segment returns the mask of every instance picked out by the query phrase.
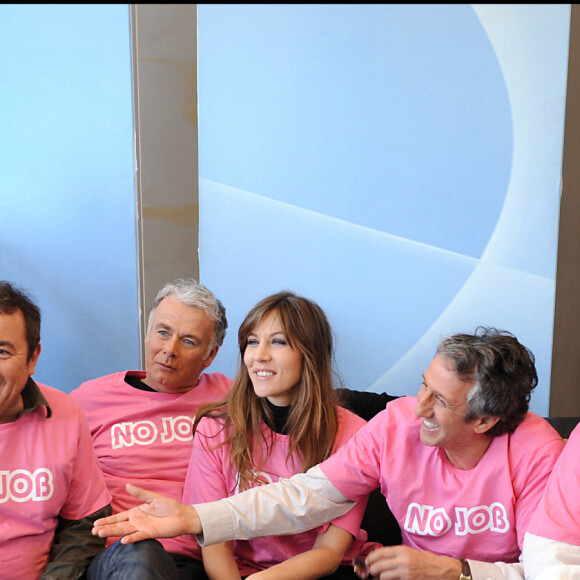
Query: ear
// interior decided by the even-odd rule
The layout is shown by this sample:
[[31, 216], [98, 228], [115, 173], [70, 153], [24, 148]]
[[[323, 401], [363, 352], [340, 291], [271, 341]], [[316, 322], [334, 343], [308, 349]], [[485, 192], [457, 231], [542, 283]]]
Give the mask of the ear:
[[203, 367], [204, 369], [209, 367], [212, 363], [219, 350], [219, 346], [217, 344], [210, 352], [208, 356], [206, 358], [203, 363]]
[[27, 363], [28, 373], [30, 376], [34, 374], [36, 365], [37, 362], [41, 351], [41, 345], [42, 344], [38, 343], [29, 360]]
[[474, 429], [475, 433], [482, 434], [486, 433], [488, 431], [499, 421], [499, 417], [488, 416], [484, 416], [475, 420]]

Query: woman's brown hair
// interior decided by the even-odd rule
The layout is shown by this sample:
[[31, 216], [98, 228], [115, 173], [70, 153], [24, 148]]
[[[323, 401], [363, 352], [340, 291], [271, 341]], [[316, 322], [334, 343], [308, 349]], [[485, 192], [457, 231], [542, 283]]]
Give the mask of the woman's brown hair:
[[[290, 347], [302, 353], [303, 370], [299, 388], [290, 410], [285, 430], [290, 439], [287, 461], [295, 462], [294, 469], [304, 471], [326, 459], [331, 454], [338, 427], [335, 392], [333, 382], [333, 340], [331, 328], [323, 311], [315, 302], [288, 291], [283, 291], [267, 297], [256, 304], [244, 319], [238, 331], [239, 357], [237, 373], [228, 395], [221, 401], [205, 405], [199, 411], [193, 425], [194, 434], [201, 417], [208, 416], [220, 421], [229, 433], [224, 443], [231, 446], [230, 456], [239, 474], [239, 484], [242, 490], [247, 489], [252, 482], [262, 483], [255, 474], [260, 472], [269, 456], [273, 445], [273, 436], [266, 441], [261, 425], [264, 420], [272, 431], [274, 424], [272, 413], [265, 399], [256, 397], [246, 365], [243, 360], [248, 339], [258, 324], [271, 314], [278, 317]], [[259, 454], [254, 456], [254, 442]]]

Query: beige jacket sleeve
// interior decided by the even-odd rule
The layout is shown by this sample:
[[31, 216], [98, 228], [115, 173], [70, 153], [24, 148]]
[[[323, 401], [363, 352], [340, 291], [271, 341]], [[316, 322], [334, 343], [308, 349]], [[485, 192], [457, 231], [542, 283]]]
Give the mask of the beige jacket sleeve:
[[314, 528], [348, 512], [355, 504], [340, 493], [316, 465], [305, 473], [296, 475], [288, 479], [282, 479], [278, 482], [250, 489], [240, 494], [214, 502], [194, 505], [201, 521], [203, 533], [196, 537], [201, 547], [235, 539], [249, 539], [258, 537], [299, 533]]

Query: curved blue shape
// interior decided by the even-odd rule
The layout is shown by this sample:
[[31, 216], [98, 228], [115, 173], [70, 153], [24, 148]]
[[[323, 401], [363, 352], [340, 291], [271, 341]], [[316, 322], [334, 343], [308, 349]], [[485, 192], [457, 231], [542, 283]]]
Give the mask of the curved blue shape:
[[[531, 402], [540, 415], [547, 408], [553, 315], [555, 247], [570, 5], [311, 5], [223, 6], [199, 5], [200, 267], [202, 278], [227, 304], [231, 327], [235, 329], [249, 308], [266, 294], [286, 287], [316, 299], [328, 314], [337, 337], [337, 362], [349, 387], [413, 395], [441, 336], [486, 325], [509, 329], [535, 352], [541, 389]], [[229, 336], [215, 365], [234, 373], [235, 340]]]
[[511, 113], [505, 83], [487, 36], [470, 5], [200, 5], [199, 102], [201, 175], [205, 178], [390, 234], [475, 257], [481, 256], [500, 214], [510, 176], [512, 141]]

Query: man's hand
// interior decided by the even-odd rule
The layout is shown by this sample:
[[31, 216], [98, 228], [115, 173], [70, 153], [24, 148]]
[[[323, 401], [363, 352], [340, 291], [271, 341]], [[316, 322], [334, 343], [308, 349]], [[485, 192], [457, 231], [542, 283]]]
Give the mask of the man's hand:
[[202, 532], [201, 525], [196, 510], [191, 506], [187, 506], [173, 499], [138, 487], [128, 483], [125, 488], [133, 496], [145, 502], [132, 509], [95, 521], [92, 533], [100, 537], [123, 536], [120, 543], [127, 544], [151, 538], [164, 538], [173, 537], [184, 534], [196, 534]]
[[370, 553], [366, 559], [367, 564], [373, 577], [379, 580], [407, 580], [419, 578], [426, 580], [445, 579], [449, 578], [455, 580], [459, 578], [462, 568], [459, 560], [445, 556], [439, 556], [430, 552], [419, 550], [404, 546], [390, 546], [377, 549]]

